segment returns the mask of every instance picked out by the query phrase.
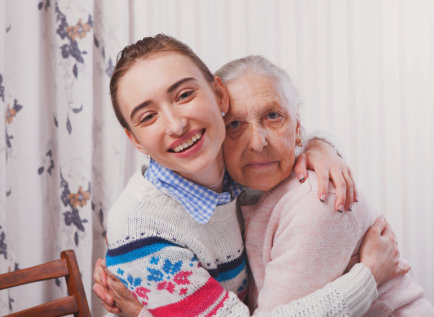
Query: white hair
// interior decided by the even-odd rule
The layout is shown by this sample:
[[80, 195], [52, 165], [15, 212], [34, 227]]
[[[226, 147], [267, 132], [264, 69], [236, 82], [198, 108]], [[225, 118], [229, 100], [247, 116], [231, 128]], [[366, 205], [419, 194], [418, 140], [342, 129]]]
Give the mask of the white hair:
[[246, 57], [234, 60], [222, 66], [215, 74], [220, 77], [224, 84], [238, 78], [247, 73], [252, 72], [265, 75], [275, 79], [280, 86], [288, 103], [287, 105], [289, 113], [298, 121], [300, 121], [300, 115], [299, 108], [301, 101], [296, 87], [295, 87], [286, 71], [275, 65], [261, 55], [251, 55]]

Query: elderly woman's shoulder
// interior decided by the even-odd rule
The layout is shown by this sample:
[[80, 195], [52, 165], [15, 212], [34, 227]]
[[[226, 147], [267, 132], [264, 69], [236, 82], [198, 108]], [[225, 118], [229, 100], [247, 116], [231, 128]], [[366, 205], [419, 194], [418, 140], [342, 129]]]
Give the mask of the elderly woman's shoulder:
[[[312, 171], [308, 171], [308, 176], [301, 184], [294, 173], [293, 173], [286, 179], [277, 186], [271, 191], [262, 196], [260, 200], [267, 200], [278, 201], [282, 200], [287, 206], [292, 205], [299, 203], [303, 200], [312, 200], [317, 201], [318, 187], [318, 179], [316, 174]], [[333, 196], [336, 192], [334, 185], [330, 181], [328, 188], [328, 195]]]
[[[295, 193], [306, 194], [313, 192], [316, 193], [318, 190], [318, 178], [315, 172], [311, 171], [308, 171], [308, 176], [301, 184], [294, 172], [286, 179], [275, 188], [272, 190], [278, 194], [284, 194], [290, 192], [293, 194]], [[328, 194], [336, 194], [336, 189], [332, 182], [329, 182], [328, 190]]]
[[301, 184], [298, 180], [295, 174], [293, 173], [287, 178], [274, 188], [270, 191], [262, 194], [258, 202], [260, 204], [269, 204], [270, 202], [274, 205], [278, 201], [283, 200], [287, 203], [291, 205], [294, 203], [313, 195], [318, 191], [317, 177], [314, 172], [309, 172], [307, 177]]

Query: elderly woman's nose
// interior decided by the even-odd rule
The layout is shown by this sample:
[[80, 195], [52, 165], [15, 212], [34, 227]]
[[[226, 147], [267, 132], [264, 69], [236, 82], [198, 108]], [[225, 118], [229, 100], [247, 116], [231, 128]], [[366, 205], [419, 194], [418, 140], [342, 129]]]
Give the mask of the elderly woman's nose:
[[178, 114], [174, 111], [169, 110], [165, 112], [166, 121], [167, 121], [165, 126], [167, 127], [167, 134], [175, 136], [179, 136], [185, 133], [186, 132], [187, 124], [187, 119], [181, 115]]
[[250, 127], [249, 132], [250, 130], [249, 137], [249, 144], [251, 149], [257, 152], [258, 152], [262, 151], [265, 146], [267, 146], [267, 132], [264, 128], [257, 124], [251, 124]]

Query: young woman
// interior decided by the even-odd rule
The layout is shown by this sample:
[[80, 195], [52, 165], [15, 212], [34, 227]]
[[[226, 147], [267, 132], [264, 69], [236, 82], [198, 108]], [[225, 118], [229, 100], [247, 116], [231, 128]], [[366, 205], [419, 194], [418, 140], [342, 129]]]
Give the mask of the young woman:
[[[153, 38], [146, 38], [124, 49], [117, 63], [110, 84], [111, 94], [114, 110], [126, 133], [137, 149], [151, 158], [149, 168], [140, 168], [130, 181], [110, 211], [108, 222], [108, 249], [106, 257], [107, 267], [134, 295], [138, 300], [152, 315], [159, 316], [233, 315], [250, 316], [249, 310], [242, 300], [245, 296], [247, 280], [245, 255], [239, 220], [236, 210], [236, 198], [243, 189], [225, 173], [221, 146], [225, 137], [225, 127], [223, 119], [229, 108], [229, 100], [226, 90], [218, 77], [214, 77], [203, 63], [187, 46], [172, 38], [162, 35], [158, 35]], [[287, 316], [304, 309], [322, 309], [322, 313], [347, 314], [364, 312], [370, 306], [356, 305], [358, 300], [366, 295], [372, 296], [375, 282], [368, 268], [364, 267], [360, 270], [351, 272], [342, 280], [329, 288], [316, 293], [308, 300], [282, 305], [269, 314]], [[336, 297], [329, 296], [336, 293], [336, 288], [346, 288], [345, 284], [348, 279], [354, 282], [352, 290]], [[396, 267], [390, 264], [386, 270], [388, 278], [394, 274]], [[393, 252], [385, 252], [390, 260], [394, 259]], [[383, 250], [394, 250], [386, 245]]]

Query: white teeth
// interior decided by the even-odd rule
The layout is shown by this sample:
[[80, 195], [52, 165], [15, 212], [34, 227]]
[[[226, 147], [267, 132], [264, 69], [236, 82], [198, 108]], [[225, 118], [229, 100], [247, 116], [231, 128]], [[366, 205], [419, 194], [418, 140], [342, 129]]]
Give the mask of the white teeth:
[[199, 132], [195, 135], [189, 140], [180, 145], [179, 145], [173, 149], [173, 151], [178, 153], [179, 152], [186, 148], [191, 146], [192, 145], [201, 138], [202, 134], [203, 133]]

